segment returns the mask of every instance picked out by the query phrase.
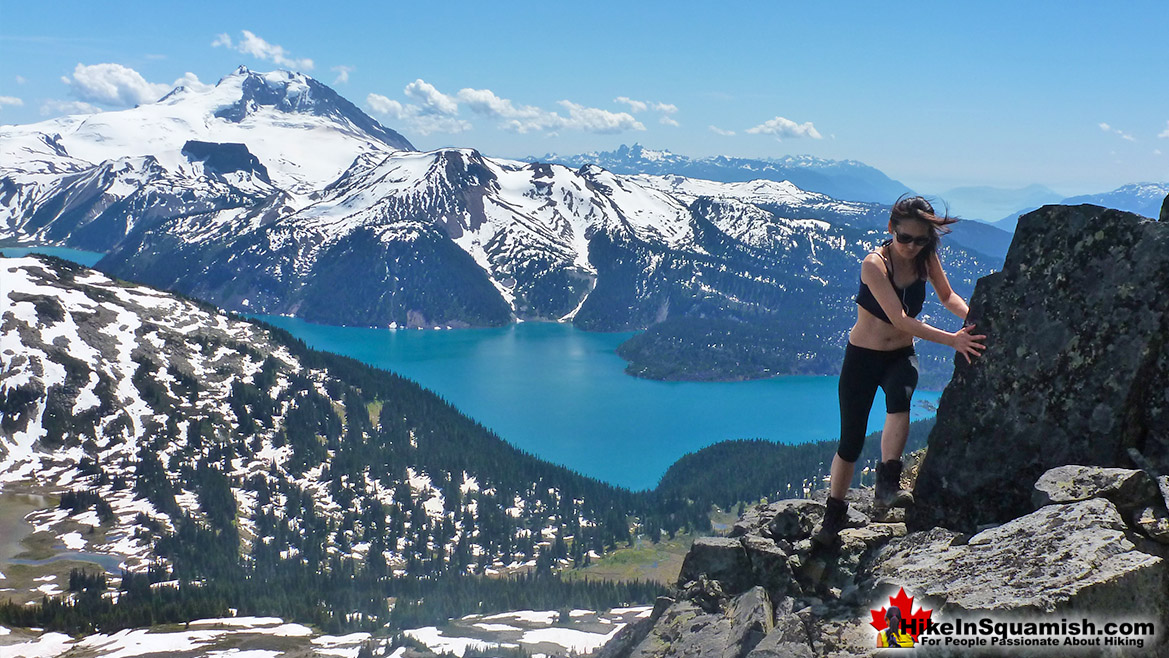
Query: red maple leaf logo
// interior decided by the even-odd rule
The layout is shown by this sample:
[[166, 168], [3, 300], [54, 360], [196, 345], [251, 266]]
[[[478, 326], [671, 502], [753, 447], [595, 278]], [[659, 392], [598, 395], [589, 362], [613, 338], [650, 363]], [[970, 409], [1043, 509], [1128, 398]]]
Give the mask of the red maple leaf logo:
[[[914, 598], [907, 596], [904, 589], [900, 588], [896, 596], [890, 597], [890, 604], [900, 610], [904, 628], [912, 637], [916, 643], [921, 632], [925, 629], [927, 622], [931, 617], [933, 611], [919, 607], [918, 612], [912, 612]], [[870, 624], [879, 632], [885, 630], [888, 625], [885, 618], [887, 607], [883, 607], [879, 610], [871, 609], [872, 620]]]

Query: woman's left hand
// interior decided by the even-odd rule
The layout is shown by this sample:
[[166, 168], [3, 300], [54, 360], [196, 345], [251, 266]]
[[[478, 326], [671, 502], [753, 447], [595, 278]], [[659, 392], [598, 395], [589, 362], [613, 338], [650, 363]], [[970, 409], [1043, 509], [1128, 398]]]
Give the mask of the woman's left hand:
[[981, 341], [985, 340], [987, 336], [979, 334], [977, 335], [971, 333], [974, 329], [976, 325], [971, 324], [964, 327], [954, 334], [951, 340], [951, 346], [955, 349], [957, 353], [963, 355], [969, 364], [972, 356], [978, 357], [986, 347]]

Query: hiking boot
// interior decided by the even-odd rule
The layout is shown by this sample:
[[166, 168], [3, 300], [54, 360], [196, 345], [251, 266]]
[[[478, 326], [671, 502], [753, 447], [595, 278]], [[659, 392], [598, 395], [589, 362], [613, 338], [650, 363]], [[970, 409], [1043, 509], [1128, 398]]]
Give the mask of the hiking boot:
[[848, 502], [829, 496], [826, 501], [824, 517], [820, 528], [812, 537], [813, 542], [826, 547], [834, 545], [838, 540], [840, 531], [846, 527], [847, 522]]
[[913, 504], [914, 500], [911, 492], [900, 489], [900, 478], [903, 466], [901, 460], [895, 459], [877, 464], [874, 498], [874, 506], [882, 508], [903, 508]]

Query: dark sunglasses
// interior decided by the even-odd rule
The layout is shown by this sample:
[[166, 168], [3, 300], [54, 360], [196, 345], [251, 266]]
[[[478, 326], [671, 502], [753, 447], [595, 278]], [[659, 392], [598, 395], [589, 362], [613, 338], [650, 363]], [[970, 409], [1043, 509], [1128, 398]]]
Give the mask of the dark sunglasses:
[[925, 246], [931, 242], [931, 238], [927, 236], [914, 236], [894, 231], [897, 241], [902, 244], [907, 244], [912, 243], [917, 246]]

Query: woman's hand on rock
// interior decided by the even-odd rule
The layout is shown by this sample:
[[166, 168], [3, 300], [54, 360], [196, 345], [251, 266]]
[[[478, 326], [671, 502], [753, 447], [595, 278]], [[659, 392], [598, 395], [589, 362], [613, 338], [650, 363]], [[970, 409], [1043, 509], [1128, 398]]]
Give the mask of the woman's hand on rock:
[[986, 335], [976, 334], [971, 333], [976, 326], [972, 324], [965, 326], [960, 330], [954, 334], [951, 340], [951, 345], [957, 353], [965, 357], [969, 364], [972, 356], [978, 357], [986, 347], [982, 342], [986, 337]]

